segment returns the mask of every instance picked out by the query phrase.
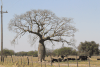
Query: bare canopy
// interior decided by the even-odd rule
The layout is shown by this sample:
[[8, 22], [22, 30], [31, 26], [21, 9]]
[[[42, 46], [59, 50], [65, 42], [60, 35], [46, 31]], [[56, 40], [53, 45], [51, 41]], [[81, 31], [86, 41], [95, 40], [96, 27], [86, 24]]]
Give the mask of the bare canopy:
[[72, 19], [70, 18], [63, 17], [61, 18], [57, 17], [54, 13], [48, 10], [32, 10], [30, 11], [29, 11], [24, 14], [19, 15], [15, 15], [13, 19], [10, 20], [9, 26], [9, 30], [14, 31], [16, 33], [17, 33], [15, 38], [13, 39], [12, 43], [15, 43], [17, 38], [22, 36], [27, 32], [28, 32], [35, 35], [33, 38], [33, 43], [36, 38], [35, 37], [39, 38], [39, 43], [43, 44], [42, 45], [45, 43], [43, 42], [48, 40], [53, 43], [53, 41], [65, 43], [70, 44], [72, 44], [66, 40], [66, 37], [70, 37], [73, 36], [76, 31], [76, 28], [70, 24], [73, 23]]
[[68, 37], [73, 36], [76, 31], [76, 29], [73, 25], [72, 27], [70, 23], [72, 23], [72, 19], [66, 18], [65, 17], [61, 18], [57, 17], [55, 14], [48, 10], [32, 10], [25, 13], [26, 14], [19, 15], [15, 15], [13, 19], [10, 20], [9, 26], [9, 30], [11, 30], [15, 32], [16, 34], [17, 32], [17, 34], [13, 41], [17, 40], [15, 39], [23, 35], [27, 32], [34, 34], [39, 37], [39, 38], [44, 40], [44, 41], [48, 40], [53, 41], [64, 42], [68, 43], [67, 41], [62, 38], [64, 37]]

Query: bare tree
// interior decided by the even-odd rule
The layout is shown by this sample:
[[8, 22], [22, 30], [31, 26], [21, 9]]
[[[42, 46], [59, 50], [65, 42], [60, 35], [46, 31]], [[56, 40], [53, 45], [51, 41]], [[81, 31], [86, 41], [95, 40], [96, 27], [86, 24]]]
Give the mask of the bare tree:
[[15, 15], [13, 19], [11, 19], [11, 21], [9, 23], [9, 30], [14, 31], [16, 33], [17, 33], [15, 38], [12, 41], [13, 44], [16, 43], [16, 39], [19, 37], [23, 36], [26, 32], [28, 32], [34, 35], [33, 38], [33, 44], [37, 39], [38, 37], [39, 39], [38, 55], [39, 61], [41, 61], [45, 59], [45, 47], [44, 43], [45, 41], [49, 41], [53, 44], [54, 41], [59, 42], [70, 44], [71, 44], [71, 42], [67, 42], [66, 39], [66, 37], [70, 37], [73, 36], [76, 31], [76, 28], [70, 24], [73, 23], [72, 19], [63, 17], [64, 18], [60, 18], [55, 15], [55, 14], [48, 10], [32, 10], [25, 13], [26, 14], [19, 15]]

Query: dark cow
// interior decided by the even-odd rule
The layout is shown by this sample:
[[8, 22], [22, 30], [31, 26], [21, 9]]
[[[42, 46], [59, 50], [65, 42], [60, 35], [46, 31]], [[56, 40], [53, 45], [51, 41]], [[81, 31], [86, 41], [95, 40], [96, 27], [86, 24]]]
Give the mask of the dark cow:
[[[75, 58], [68, 58], [68, 61], [71, 60], [75, 60]], [[67, 59], [64, 59], [64, 62], [67, 61]]]
[[58, 62], [58, 59], [56, 59], [52, 58], [52, 62]]
[[64, 62], [68, 60], [66, 59], [63, 60]]
[[91, 58], [91, 56], [88, 57]]
[[82, 60], [87, 60], [88, 57], [86, 56], [79, 56], [79, 59]]
[[100, 58], [97, 58], [97, 60], [100, 60]]
[[64, 57], [66, 56], [62, 55], [61, 54], [62, 61], [64, 61]]
[[75, 58], [71, 58], [71, 60], [75, 60]]
[[59, 62], [57, 61], [62, 62], [62, 59], [60, 58], [56, 59], [52, 58], [52, 62]]
[[71, 58], [68, 58], [68, 60], [71, 60]]
[[57, 60], [60, 62], [62, 62], [62, 59], [60, 58]]
[[62, 55], [61, 57], [63, 60], [65, 56]]

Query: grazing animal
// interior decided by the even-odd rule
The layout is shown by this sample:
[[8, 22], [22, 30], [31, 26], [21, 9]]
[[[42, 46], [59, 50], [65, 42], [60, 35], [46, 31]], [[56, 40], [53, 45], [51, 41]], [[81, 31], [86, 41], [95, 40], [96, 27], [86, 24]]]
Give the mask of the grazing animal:
[[68, 60], [66, 59], [63, 60], [64, 62]]
[[60, 58], [56, 59], [52, 58], [52, 62], [59, 62], [57, 61], [62, 62], [62, 59]]
[[90, 58], [92, 57], [90, 56], [89, 56]]
[[71, 58], [68, 58], [68, 60], [71, 60]]
[[64, 61], [64, 57], [66, 56], [62, 55], [61, 57], [63, 62]]
[[71, 60], [75, 60], [75, 58], [71, 58]]
[[79, 56], [79, 59], [82, 60], [87, 60], [88, 57], [86, 56]]
[[62, 55], [61, 57], [63, 60], [65, 56]]
[[60, 58], [57, 60], [60, 62], [62, 62], [62, 59]]
[[[68, 60], [76, 60], [75, 59], [75, 58], [68, 58]], [[67, 61], [67, 59], [64, 59], [64, 62]]]
[[97, 60], [100, 60], [100, 58], [97, 58]]
[[52, 58], [52, 62], [58, 62], [58, 59], [56, 59]]

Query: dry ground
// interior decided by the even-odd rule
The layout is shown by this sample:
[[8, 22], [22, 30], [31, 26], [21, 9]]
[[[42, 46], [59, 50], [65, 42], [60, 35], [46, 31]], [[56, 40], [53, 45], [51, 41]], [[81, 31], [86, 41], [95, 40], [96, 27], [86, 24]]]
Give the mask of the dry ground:
[[[20, 57], [20, 56], [17, 57], [17, 56], [13, 56], [12, 58], [10, 57], [5, 58], [5, 62], [4, 63], [0, 63], [0, 67], [41, 67], [41, 63], [38, 62], [38, 58], [37, 57], [28, 56], [29, 57], [29, 62], [31, 63], [29, 65], [27, 65], [27, 57], [25, 56], [24, 57]], [[92, 56], [90, 60], [90, 65], [91, 67], [100, 67], [100, 60], [97, 60], [97, 58], [100, 58], [100, 56]], [[60, 66], [60, 67], [68, 67], [68, 64], [67, 61], [66, 62], [61, 62], [59, 64], [56, 62], [52, 64], [53, 66], [52, 67], [59, 67]], [[87, 61], [81, 61], [80, 60], [78, 61], [78, 67], [89, 67], [89, 61], [88, 60]], [[77, 67], [77, 63], [76, 60], [75, 61], [69, 61], [69, 67]], [[46, 67], [51, 67], [51, 63], [50, 62], [46, 62]], [[50, 61], [50, 57], [47, 57], [45, 58], [47, 61]], [[45, 62], [42, 63], [43, 66], [42, 67], [45, 67]], [[76, 56], [69, 56], [69, 57], [76, 58]], [[21, 65], [21, 58], [22, 58], [22, 65]], [[12, 58], [13, 58], [13, 63], [12, 63]], [[53, 58], [57, 58], [57, 57], [53, 57]], [[33, 62], [33, 65], [32, 65], [32, 62]], [[59, 57], [60, 58], [60, 57]], [[60, 65], [59, 65], [60, 64]]]

